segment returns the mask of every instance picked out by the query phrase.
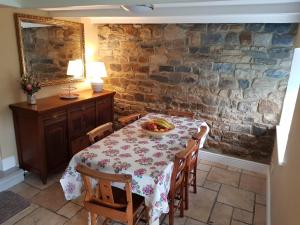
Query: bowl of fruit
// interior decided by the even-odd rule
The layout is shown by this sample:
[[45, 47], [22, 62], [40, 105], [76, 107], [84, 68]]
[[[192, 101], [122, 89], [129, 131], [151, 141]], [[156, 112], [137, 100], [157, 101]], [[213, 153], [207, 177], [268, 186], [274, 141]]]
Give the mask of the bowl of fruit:
[[149, 121], [144, 122], [141, 127], [145, 132], [151, 136], [156, 137], [161, 137], [171, 132], [175, 127], [173, 124], [166, 120], [161, 118], [156, 118]]

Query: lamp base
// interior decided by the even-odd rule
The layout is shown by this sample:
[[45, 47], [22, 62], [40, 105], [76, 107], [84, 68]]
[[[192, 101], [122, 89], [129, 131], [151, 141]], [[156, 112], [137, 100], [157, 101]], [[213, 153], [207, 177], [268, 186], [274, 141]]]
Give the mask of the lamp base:
[[97, 82], [91, 82], [91, 87], [93, 91], [97, 93], [102, 91], [103, 89], [103, 83]]

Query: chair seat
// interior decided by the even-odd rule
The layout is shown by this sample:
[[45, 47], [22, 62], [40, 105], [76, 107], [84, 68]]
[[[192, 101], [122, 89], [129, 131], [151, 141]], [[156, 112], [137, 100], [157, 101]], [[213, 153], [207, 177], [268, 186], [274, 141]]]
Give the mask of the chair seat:
[[[121, 204], [127, 204], [126, 191], [122, 189], [116, 187], [112, 187], [113, 194], [115, 202]], [[138, 210], [144, 203], [144, 197], [134, 193], [132, 193], [133, 209], [133, 214], [135, 215], [138, 211]], [[124, 211], [126, 209], [125, 207]]]

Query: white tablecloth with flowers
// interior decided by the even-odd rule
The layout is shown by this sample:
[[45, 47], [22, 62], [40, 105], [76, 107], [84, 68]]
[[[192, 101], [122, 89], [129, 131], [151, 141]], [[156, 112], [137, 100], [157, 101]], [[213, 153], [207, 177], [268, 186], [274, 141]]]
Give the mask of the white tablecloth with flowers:
[[[145, 197], [145, 201], [149, 211], [150, 224], [156, 221], [162, 213], [168, 213], [169, 210], [167, 198], [170, 186], [170, 181], [173, 165], [174, 155], [185, 147], [186, 142], [190, 139], [192, 135], [198, 132], [201, 126], [207, 126], [205, 122], [198, 120], [181, 117], [177, 117], [160, 114], [150, 113], [144, 117], [125, 127], [74, 155], [69, 164], [60, 182], [67, 200], [78, 198], [81, 194], [82, 182], [80, 174], [76, 172], [75, 168], [78, 163], [82, 163], [96, 170], [109, 173], [120, 173], [132, 175], [132, 191], [135, 193]], [[141, 128], [141, 124], [146, 121], [157, 117], [166, 119], [175, 125], [175, 129], [169, 134], [160, 138], [153, 138], [146, 134]], [[200, 147], [202, 147], [207, 135], [208, 131], [201, 142]]]

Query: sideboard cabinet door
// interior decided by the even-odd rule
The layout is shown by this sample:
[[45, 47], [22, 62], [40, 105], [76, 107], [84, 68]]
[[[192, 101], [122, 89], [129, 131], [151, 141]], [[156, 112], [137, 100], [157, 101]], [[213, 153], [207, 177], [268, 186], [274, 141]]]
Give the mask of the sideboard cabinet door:
[[101, 125], [106, 123], [108, 122], [112, 122], [113, 120], [113, 98], [108, 97], [108, 98], [101, 99], [97, 101], [97, 125]]
[[47, 160], [47, 169], [50, 171], [55, 171], [60, 169], [64, 167], [68, 162], [69, 157], [68, 148], [68, 144], [67, 139], [68, 141], [67, 130], [67, 119], [66, 115], [60, 115], [59, 117], [52, 119], [44, 120], [44, 126], [45, 144]]

